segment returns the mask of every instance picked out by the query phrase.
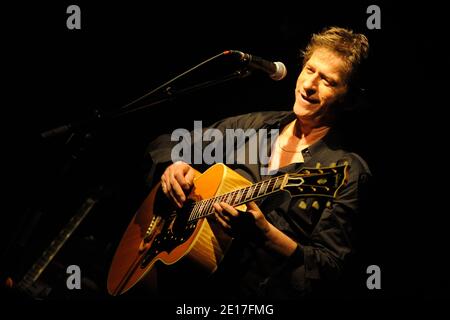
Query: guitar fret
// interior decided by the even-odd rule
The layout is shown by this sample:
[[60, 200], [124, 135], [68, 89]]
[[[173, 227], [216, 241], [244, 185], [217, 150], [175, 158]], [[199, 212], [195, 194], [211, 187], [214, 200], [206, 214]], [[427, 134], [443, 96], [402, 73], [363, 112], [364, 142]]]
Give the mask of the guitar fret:
[[247, 191], [247, 194], [245, 200], [251, 199], [252, 197], [252, 190], [254, 187], [253, 185], [249, 187]]
[[197, 205], [197, 203], [194, 203], [190, 211], [189, 219], [187, 220], [192, 220], [194, 219]]
[[245, 200], [247, 196], [248, 187], [247, 187], [243, 189], [242, 188], [242, 193], [240, 199], [240, 203], [246, 202], [245, 201]]
[[200, 218], [204, 217], [206, 206], [207, 208], [207, 200], [202, 200], [202, 204], [199, 216], [197, 217]]
[[196, 215], [196, 219], [197, 219], [201, 216], [204, 203], [204, 201], [202, 200], [199, 202], [198, 211]]
[[33, 280], [30, 276], [25, 276], [21, 281], [20, 283], [26, 287], [30, 286], [31, 284], [32, 286]]
[[280, 189], [282, 182], [284, 178], [284, 176], [279, 176], [281, 177], [277, 177], [275, 182], [274, 189]]
[[189, 220], [194, 220], [197, 212], [198, 203], [197, 202], [193, 205], [189, 218]]
[[259, 190], [259, 184], [255, 184], [251, 194], [251, 198], [253, 199], [256, 198]]
[[212, 214], [214, 212], [214, 208], [213, 206], [216, 202], [217, 204], [217, 198], [212, 198], [211, 201], [211, 205], [209, 210], [208, 211], [208, 215]]
[[242, 198], [245, 192], [245, 189], [239, 189], [238, 191], [238, 195], [236, 201], [236, 203], [240, 203], [242, 202]]
[[260, 184], [259, 186], [259, 184], [255, 184], [255, 186], [252, 193], [252, 199], [255, 199], [256, 198], [259, 191]]
[[224, 195], [221, 195], [214, 198], [215, 199], [214, 203], [219, 203], [223, 201], [223, 199]]
[[225, 198], [224, 201], [225, 202], [228, 204], [230, 203], [230, 200], [232, 196], [231, 193], [227, 193]]
[[241, 201], [241, 200], [243, 189], [240, 189], [236, 191], [237, 193], [235, 201], [235, 204], [239, 204]]
[[271, 190], [273, 182], [273, 180], [268, 180], [266, 183], [265, 192], [266, 194], [271, 192], [273, 190]]
[[[262, 184], [262, 189], [261, 187], [262, 194], [266, 194], [267, 193], [267, 189], [269, 185], [270, 184], [263, 181]], [[269, 180], [268, 182], [270, 182]]]
[[245, 189], [244, 187], [241, 198], [241, 202], [245, 202], [248, 197], [249, 187], [246, 187]]
[[263, 185], [265, 184], [261, 183], [259, 186], [258, 190], [257, 197], [262, 196], [260, 195], [265, 193], [261, 191], [263, 191]]
[[247, 202], [249, 198], [250, 200], [251, 198], [251, 193], [250, 191], [252, 187], [250, 186], [243, 189], [242, 188], [242, 192], [239, 203], [241, 204]]
[[273, 178], [273, 183], [271, 191], [272, 192], [277, 191], [275, 190], [279, 189], [280, 184], [278, 184], [279, 179], [277, 176], [274, 180]]
[[212, 206], [214, 202], [212, 200], [214, 199], [208, 199], [206, 204], [203, 216], [207, 216], [210, 213]]
[[270, 193], [274, 191], [274, 188], [276, 183], [276, 179], [272, 179], [270, 182], [269, 188], [270, 186], [270, 191], [269, 191]]
[[224, 194], [223, 194], [220, 199], [221, 202], [227, 202], [228, 193]]
[[230, 202], [229, 204], [233, 206], [234, 205], [234, 201], [236, 196], [236, 192], [234, 191], [229, 193], [231, 194]]
[[202, 217], [206, 202], [204, 201], [206, 200], [202, 200], [201, 202], [201, 206], [199, 212], [198, 218]]
[[229, 203], [232, 207], [235, 203], [234, 203], [236, 196], [236, 192], [234, 191], [229, 193], [231, 194], [231, 198]]
[[209, 215], [214, 212], [213, 205], [214, 203], [225, 202], [232, 206], [234, 206], [242, 204], [280, 189], [284, 178], [284, 176], [279, 176], [271, 179], [256, 183], [247, 187], [229, 192], [209, 199], [196, 202], [192, 209], [191, 215], [189, 220], [195, 220]]
[[238, 202], [239, 190], [235, 190], [237, 191], [233, 191], [233, 200], [232, 204], [233, 206], [237, 204]]
[[49, 251], [44, 251], [44, 252], [41, 257], [40, 261], [42, 261], [42, 259], [46, 260], [50, 258], [52, 256], [47, 252]]
[[192, 220], [195, 220], [197, 218], [199, 210], [200, 204], [199, 202], [196, 202], [191, 214], [192, 218]]
[[196, 220], [195, 219], [196, 210], [197, 206], [197, 202], [195, 202], [191, 207], [189, 216], [188, 221]]

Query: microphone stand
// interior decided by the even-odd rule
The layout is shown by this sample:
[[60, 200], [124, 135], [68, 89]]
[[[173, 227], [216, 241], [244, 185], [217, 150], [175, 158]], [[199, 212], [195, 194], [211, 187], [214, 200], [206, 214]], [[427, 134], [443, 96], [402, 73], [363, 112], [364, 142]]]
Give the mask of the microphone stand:
[[[190, 93], [207, 88], [215, 86], [237, 79], [242, 79], [251, 75], [251, 71], [247, 68], [242, 68], [233, 72], [218, 79], [210, 80], [189, 86], [175, 91], [169, 84], [173, 82], [173, 80], [167, 82], [165, 87], [163, 85], [126, 105], [110, 112], [103, 113], [96, 109], [94, 111], [94, 115], [88, 119], [59, 126], [41, 133], [41, 138], [46, 139], [59, 136], [69, 132], [70, 134], [65, 143], [66, 147], [71, 144], [75, 146], [71, 152], [70, 157], [63, 166], [60, 173], [61, 177], [65, 176], [71, 169], [74, 165], [86, 151], [88, 143], [93, 144], [93, 130], [96, 125], [121, 118], [131, 114], [143, 111], [147, 109], [175, 99], [181, 95]], [[134, 104], [150, 96], [160, 90], [165, 93], [165, 97], [137, 107], [130, 107]], [[178, 75], [174, 80], [180, 78]], [[194, 69], [192, 67], [188, 72]]]
[[[160, 99], [144, 105], [132, 108], [130, 108], [130, 104], [110, 112], [102, 113], [98, 110], [94, 110], [94, 115], [92, 118], [78, 122], [74, 122], [59, 126], [41, 133], [41, 138], [49, 138], [61, 135], [71, 131], [76, 131], [83, 128], [89, 128], [101, 121], [108, 120], [114, 120], [136, 112], [145, 110], [151, 107], [162, 104], [162, 103], [173, 100], [180, 95], [186, 94], [206, 88], [214, 86], [236, 79], [242, 79], [250, 75], [251, 71], [245, 68], [236, 71], [219, 79], [211, 80], [207, 81], [174, 91], [171, 86], [168, 86], [163, 90], [167, 96]], [[140, 101], [139, 97], [136, 101]]]

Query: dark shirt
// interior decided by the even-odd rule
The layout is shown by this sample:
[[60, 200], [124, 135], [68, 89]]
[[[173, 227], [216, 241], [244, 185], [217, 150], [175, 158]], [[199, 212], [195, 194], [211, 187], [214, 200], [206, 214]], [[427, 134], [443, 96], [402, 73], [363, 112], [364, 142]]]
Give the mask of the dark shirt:
[[[338, 133], [331, 129], [325, 137], [302, 151], [304, 163], [294, 163], [280, 169], [278, 173], [295, 172], [304, 167], [329, 166], [346, 162], [350, 165], [348, 181], [339, 191], [335, 199], [330, 203], [328, 198], [313, 197], [305, 198], [292, 198], [288, 192], [278, 192], [257, 203], [269, 222], [298, 243], [297, 251], [289, 258], [280, 256], [255, 243], [238, 238], [216, 273], [214, 286], [221, 285], [220, 291], [224, 296], [241, 297], [257, 297], [291, 299], [329, 290], [337, 283], [349, 258], [354, 253], [353, 232], [354, 221], [360, 210], [360, 198], [370, 172], [364, 160], [356, 154], [345, 151], [340, 145]], [[210, 126], [223, 132], [227, 129], [279, 129], [280, 133], [285, 125], [295, 119], [293, 112], [281, 112], [259, 112], [232, 117], [218, 122]], [[161, 136], [150, 145], [149, 152], [154, 162], [161, 164], [165, 167], [171, 163], [171, 149], [176, 142], [170, 142], [170, 136]], [[246, 163], [232, 164], [225, 164], [253, 182], [268, 179], [261, 163], [249, 163], [247, 154]], [[242, 145], [235, 147], [241, 152], [248, 152], [251, 139], [247, 138]], [[201, 165], [192, 165], [202, 171], [209, 166]], [[228, 159], [225, 152], [223, 158]]]

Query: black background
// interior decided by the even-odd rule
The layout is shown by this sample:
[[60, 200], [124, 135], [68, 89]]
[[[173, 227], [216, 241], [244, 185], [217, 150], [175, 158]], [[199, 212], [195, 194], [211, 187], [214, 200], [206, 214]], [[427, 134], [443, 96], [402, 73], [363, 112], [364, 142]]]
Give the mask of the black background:
[[[440, 116], [423, 111], [435, 104], [427, 88], [431, 75], [427, 72], [430, 60], [421, 54], [433, 49], [433, 38], [429, 22], [439, 10], [431, 5], [391, 4], [383, 2], [339, 3], [250, 3], [222, 2], [201, 4], [169, 2], [140, 4], [127, 2], [94, 4], [83, 1], [75, 3], [81, 7], [81, 30], [67, 30], [66, 23], [68, 2], [56, 4], [17, 4], [5, 10], [3, 83], [4, 155], [4, 202], [1, 251], [2, 279], [8, 275], [18, 280], [72, 216], [82, 200], [100, 184], [107, 190], [102, 201], [74, 233], [43, 275], [53, 288], [52, 298], [67, 300], [75, 298], [108, 299], [105, 289], [107, 272], [116, 245], [144, 195], [145, 146], [152, 138], [177, 128], [192, 129], [194, 120], [202, 120], [205, 126], [224, 117], [257, 110], [290, 109], [294, 100], [293, 90], [300, 67], [299, 50], [305, 47], [311, 33], [330, 25], [345, 26], [368, 35], [371, 45], [371, 62], [366, 83], [367, 92], [363, 110], [349, 121], [349, 135], [355, 149], [368, 161], [374, 176], [373, 196], [374, 204], [365, 221], [366, 263], [380, 266], [382, 273], [382, 290], [363, 292], [366, 299], [403, 298], [448, 298], [444, 242], [445, 236], [442, 217], [445, 213], [432, 179], [435, 175], [432, 140], [440, 131], [425, 129], [425, 124]], [[202, 61], [228, 49], [240, 50], [274, 61], [284, 61], [289, 76], [278, 83], [257, 72], [246, 78], [192, 93], [116, 120], [97, 122], [78, 132], [91, 134], [92, 138], [86, 141], [77, 133], [69, 144], [67, 134], [47, 139], [40, 138], [40, 132], [65, 124], [90, 119], [96, 110], [106, 115]], [[175, 88], [221, 77], [230, 63], [223, 58], [179, 82]], [[76, 293], [65, 290], [65, 267], [76, 263], [95, 285]], [[381, 30], [367, 30], [368, 4], [378, 4], [381, 9]], [[64, 166], [74, 154], [79, 158], [64, 171]], [[367, 275], [361, 270], [361, 287], [365, 286]]]

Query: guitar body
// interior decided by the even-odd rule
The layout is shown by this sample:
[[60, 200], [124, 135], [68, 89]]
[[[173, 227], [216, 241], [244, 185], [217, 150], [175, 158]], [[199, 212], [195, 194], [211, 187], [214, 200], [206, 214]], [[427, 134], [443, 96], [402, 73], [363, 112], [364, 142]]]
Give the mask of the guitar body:
[[[157, 184], [152, 190], [136, 213], [125, 232], [116, 251], [109, 271], [107, 283], [108, 292], [112, 295], [119, 295], [129, 290], [138, 282], [143, 280], [151, 286], [156, 287], [157, 276], [155, 265], [162, 263], [166, 265], [171, 265], [183, 260], [203, 273], [210, 274], [214, 272], [223, 258], [231, 243], [231, 239], [213, 219], [203, 218], [188, 222], [188, 213], [181, 209], [175, 211]], [[251, 186], [250, 182], [223, 164], [218, 163], [211, 167], [203, 173], [196, 172], [194, 179], [194, 186], [187, 203], [211, 198], [241, 188]], [[245, 205], [241, 205], [238, 209], [245, 210]]]

